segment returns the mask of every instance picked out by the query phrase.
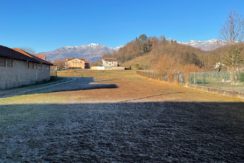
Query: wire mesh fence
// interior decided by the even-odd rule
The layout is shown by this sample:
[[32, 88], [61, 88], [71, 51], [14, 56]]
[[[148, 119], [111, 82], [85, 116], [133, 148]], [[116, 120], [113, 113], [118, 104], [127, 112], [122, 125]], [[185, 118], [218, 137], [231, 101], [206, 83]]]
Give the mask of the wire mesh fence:
[[239, 93], [244, 94], [244, 72], [240, 72], [235, 74], [236, 78], [234, 82], [233, 81], [233, 74], [232, 74], [229, 72], [199, 72], [195, 73], [191, 73], [189, 77], [189, 84], [196, 86], [209, 88], [210, 89], [215, 89], [224, 91], [228, 91], [234, 93]]
[[184, 74], [180, 72], [172, 74], [162, 73], [156, 72], [152, 70], [144, 70], [142, 71], [137, 71], [137, 72], [139, 75], [147, 77], [153, 79], [164, 81], [172, 82], [176, 82], [180, 84], [184, 84], [185, 82], [185, 78]]
[[225, 83], [230, 82], [231, 78], [230, 80], [230, 73], [224, 72], [196, 72], [198, 73], [193, 72], [195, 73], [190, 73], [190, 77], [189, 80], [190, 84], [201, 84], [218, 83]]
[[231, 79], [231, 73], [227, 72], [199, 72], [187, 74], [181, 73], [181, 72], [170, 75], [165, 73], [160, 73], [150, 70], [146, 70], [148, 71], [137, 71], [138, 74], [146, 77], [158, 80], [166, 81], [171, 82], [176, 82], [180, 84], [188, 84], [189, 86], [203, 89], [209, 91], [232, 95], [243, 96], [244, 94], [244, 72], [241, 72], [237, 74], [237, 80], [234, 84]]

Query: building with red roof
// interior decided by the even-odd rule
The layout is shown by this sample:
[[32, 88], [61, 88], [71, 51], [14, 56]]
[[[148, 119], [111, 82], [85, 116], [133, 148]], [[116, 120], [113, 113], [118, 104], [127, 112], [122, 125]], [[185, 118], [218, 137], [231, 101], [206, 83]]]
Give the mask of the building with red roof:
[[3, 46], [0, 45], [0, 89], [7, 89], [20, 86], [32, 84], [38, 82], [50, 80], [50, 68], [53, 64], [49, 62], [35, 56], [21, 49], [13, 49]]

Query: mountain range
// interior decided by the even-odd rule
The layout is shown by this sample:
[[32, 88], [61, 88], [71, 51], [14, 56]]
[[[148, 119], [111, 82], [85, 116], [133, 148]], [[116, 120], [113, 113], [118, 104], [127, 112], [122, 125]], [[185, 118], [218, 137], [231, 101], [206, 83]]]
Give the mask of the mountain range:
[[226, 45], [226, 42], [219, 40], [215, 39], [211, 39], [211, 40], [204, 41], [200, 41], [192, 40], [188, 42], [179, 42], [182, 44], [187, 45], [200, 49], [204, 51], [209, 51], [214, 50], [221, 47]]
[[[100, 44], [94, 43], [92, 43], [87, 45], [73, 46], [67, 46], [59, 48], [55, 50], [41, 53], [42, 54], [46, 55], [47, 60], [52, 61], [68, 58], [83, 58], [91, 62], [95, 62], [101, 59], [104, 54], [111, 54], [121, 48], [122, 46], [115, 48], [111, 48]], [[215, 39], [211, 39], [213, 40], [201, 41], [197, 41], [193, 40], [188, 42], [178, 42], [181, 44], [188, 45], [205, 51], [209, 51], [214, 50], [223, 46], [227, 44], [223, 41], [222, 41]]]
[[92, 43], [87, 45], [73, 46], [68, 46], [62, 47], [52, 51], [40, 53], [46, 55], [47, 60], [52, 61], [68, 58], [83, 58], [91, 62], [94, 62], [99, 60], [105, 54], [110, 54], [117, 50], [119, 48], [112, 48], [102, 45], [94, 43]]

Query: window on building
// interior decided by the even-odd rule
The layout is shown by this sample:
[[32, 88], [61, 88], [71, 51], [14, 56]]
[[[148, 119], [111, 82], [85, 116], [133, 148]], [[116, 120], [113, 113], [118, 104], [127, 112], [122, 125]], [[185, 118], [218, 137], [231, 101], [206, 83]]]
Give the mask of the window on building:
[[4, 58], [0, 58], [0, 67], [6, 67], [6, 59]]

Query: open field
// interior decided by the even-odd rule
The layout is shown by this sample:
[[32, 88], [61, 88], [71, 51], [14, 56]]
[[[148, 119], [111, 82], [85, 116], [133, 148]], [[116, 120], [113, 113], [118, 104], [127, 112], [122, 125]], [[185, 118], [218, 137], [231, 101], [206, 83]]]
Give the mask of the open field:
[[137, 75], [132, 71], [83, 71], [75, 70], [59, 72], [59, 76], [67, 77], [62, 80], [53, 83], [45, 84], [5, 91], [0, 93], [0, 130], [0, 162], [28, 161], [33, 162], [47, 161], [54, 162], [75, 162], [79, 161], [86, 162], [161, 162], [165, 161], [198, 162], [243, 162], [244, 158], [244, 103], [240, 99], [211, 94], [148, 79]]
[[[59, 72], [58, 76], [66, 77], [70, 77], [66, 79], [67, 83], [55, 85], [50, 87], [36, 86], [35, 88], [31, 87], [31, 92], [24, 93], [26, 88], [29, 91], [28, 86], [20, 91], [16, 90], [12, 90], [13, 93], [6, 99], [0, 99], [0, 103], [11, 104], [20, 104], [35, 103], [33, 104], [42, 103], [81, 103], [118, 102], [145, 102], [168, 101], [209, 102], [240, 102], [241, 100], [237, 98], [224, 97], [224, 96], [207, 93], [170, 84], [152, 80], [139, 76], [133, 71], [88, 71], [73, 70], [67, 71]], [[8, 96], [6, 92], [4, 96]], [[17, 93], [18, 96], [13, 95]]]

